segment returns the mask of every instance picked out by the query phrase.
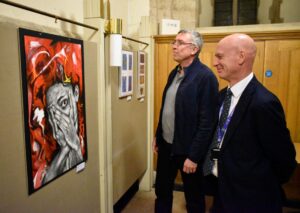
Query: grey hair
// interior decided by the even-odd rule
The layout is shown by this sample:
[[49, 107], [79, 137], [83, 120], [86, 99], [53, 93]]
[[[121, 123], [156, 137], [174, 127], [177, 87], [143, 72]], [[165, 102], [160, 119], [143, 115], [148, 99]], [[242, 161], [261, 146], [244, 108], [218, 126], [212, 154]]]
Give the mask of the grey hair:
[[190, 34], [192, 38], [192, 42], [198, 49], [199, 47], [199, 51], [196, 53], [199, 54], [201, 50], [203, 45], [203, 41], [202, 37], [200, 33], [194, 30], [191, 30], [183, 29], [181, 30], [177, 33], [177, 35], [180, 34]]

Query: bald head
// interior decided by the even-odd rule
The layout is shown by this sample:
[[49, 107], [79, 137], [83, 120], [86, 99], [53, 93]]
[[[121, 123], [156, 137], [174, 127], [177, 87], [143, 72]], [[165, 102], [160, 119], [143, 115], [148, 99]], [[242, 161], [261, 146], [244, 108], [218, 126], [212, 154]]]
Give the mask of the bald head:
[[232, 34], [224, 38], [218, 43], [222, 44], [230, 46], [228, 47], [233, 49], [232, 50], [245, 52], [246, 56], [248, 59], [252, 59], [252, 61], [253, 63], [256, 55], [256, 47], [253, 39], [249, 36], [245, 34], [237, 33], [236, 34]]
[[245, 34], [236, 33], [225, 37], [218, 43], [215, 55], [214, 65], [217, 69], [220, 78], [227, 80], [231, 86], [244, 78], [252, 72], [253, 65], [256, 54], [256, 47], [253, 39], [249, 36]]

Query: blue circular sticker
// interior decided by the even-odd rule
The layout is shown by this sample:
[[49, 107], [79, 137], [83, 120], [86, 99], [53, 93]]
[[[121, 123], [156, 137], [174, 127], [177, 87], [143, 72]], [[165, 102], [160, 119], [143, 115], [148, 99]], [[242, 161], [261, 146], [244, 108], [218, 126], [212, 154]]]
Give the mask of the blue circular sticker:
[[266, 78], [267, 77], [271, 77], [272, 75], [272, 71], [270, 70], [266, 70], [265, 73]]

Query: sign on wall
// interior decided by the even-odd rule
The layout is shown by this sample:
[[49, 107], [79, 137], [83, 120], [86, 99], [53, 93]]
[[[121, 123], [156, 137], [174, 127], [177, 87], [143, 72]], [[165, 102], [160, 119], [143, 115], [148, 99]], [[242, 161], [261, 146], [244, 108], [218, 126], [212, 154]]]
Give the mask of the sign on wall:
[[87, 145], [86, 128], [84, 78], [83, 55], [83, 44], [82, 40], [68, 38], [64, 37], [20, 28], [19, 30], [22, 71], [25, 134], [29, 193], [29, 195], [81, 163], [87, 160]]

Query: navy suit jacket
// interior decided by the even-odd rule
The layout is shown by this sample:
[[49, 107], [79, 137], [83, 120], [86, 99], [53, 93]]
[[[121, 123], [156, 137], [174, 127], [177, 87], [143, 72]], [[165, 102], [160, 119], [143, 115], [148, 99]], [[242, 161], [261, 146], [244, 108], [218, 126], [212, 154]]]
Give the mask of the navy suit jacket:
[[[172, 148], [172, 154], [175, 155], [186, 156], [194, 162], [199, 163], [199, 161], [204, 159], [208, 147], [210, 142], [210, 135], [213, 130], [213, 126], [214, 122], [217, 118], [218, 83], [212, 71], [205, 65], [201, 63], [199, 59], [195, 58], [191, 65], [186, 68], [184, 78], [178, 88], [175, 101], [175, 119], [174, 138]], [[160, 113], [160, 117], [156, 133], [156, 138], [158, 149], [163, 140], [162, 135], [162, 114], [166, 93], [173, 80], [176, 75], [178, 66], [173, 69], [169, 76], [166, 86], [163, 93], [162, 101], [162, 105]]]
[[[282, 191], [281, 184], [287, 182], [296, 166], [295, 153], [295, 149], [292, 143], [289, 132], [286, 126], [285, 115], [281, 104], [277, 97], [270, 92], [253, 77], [243, 92], [235, 109], [223, 141], [218, 162], [218, 192], [225, 208], [229, 213], [252, 212], [259, 212], [263, 213], [270, 212], [282, 212]], [[220, 92], [220, 98], [219, 105], [223, 102], [227, 87]]]

